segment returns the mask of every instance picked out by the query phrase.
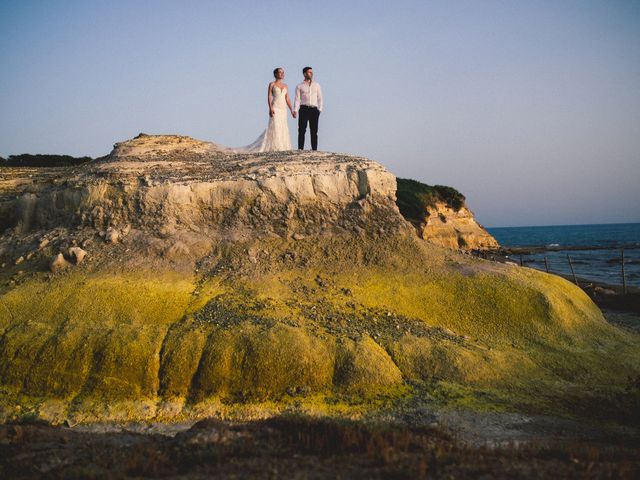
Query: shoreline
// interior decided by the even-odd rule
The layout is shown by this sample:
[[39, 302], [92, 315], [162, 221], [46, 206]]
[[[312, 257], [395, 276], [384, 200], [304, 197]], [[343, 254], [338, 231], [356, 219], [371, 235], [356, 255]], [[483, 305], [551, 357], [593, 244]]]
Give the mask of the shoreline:
[[609, 250], [613, 251], [628, 250], [635, 250], [640, 249], [640, 245], [634, 244], [629, 244], [612, 247], [608, 246], [594, 245], [581, 246], [581, 245], [566, 246], [558, 245], [543, 245], [500, 247], [504, 251], [508, 254], [530, 254], [546, 252], [575, 251], [586, 251]]
[[[601, 310], [606, 320], [610, 323], [636, 334], [640, 334], [640, 288], [636, 287], [627, 287], [627, 294], [623, 293], [623, 287], [620, 285], [610, 285], [605, 283], [593, 281], [577, 277], [578, 285], [594, 302]], [[560, 276], [573, 283], [573, 278], [569, 275], [558, 275]]]
[[[629, 285], [626, 288], [627, 292], [623, 293], [624, 287], [620, 284], [612, 284], [583, 277], [576, 275], [577, 284], [594, 302], [602, 310], [610, 313], [619, 314], [624, 314], [637, 317], [638, 326], [633, 329], [640, 334], [640, 287]], [[513, 254], [513, 249], [502, 248], [498, 250], [486, 251], [475, 251], [471, 254], [481, 258], [502, 263], [510, 263], [518, 265], [524, 268], [531, 268], [540, 272], [547, 273], [544, 270], [525, 265], [521, 265], [515, 260], [507, 256]], [[549, 272], [550, 275], [556, 275], [563, 278], [569, 282], [574, 283], [574, 279], [572, 275], [555, 272]], [[615, 320], [614, 323], [619, 324]]]

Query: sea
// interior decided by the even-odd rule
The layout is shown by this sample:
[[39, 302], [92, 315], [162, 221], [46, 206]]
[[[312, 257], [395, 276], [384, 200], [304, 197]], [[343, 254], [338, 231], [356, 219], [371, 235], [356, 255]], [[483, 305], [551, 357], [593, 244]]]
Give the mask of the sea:
[[[568, 225], [552, 226], [512, 227], [486, 228], [503, 247], [520, 247], [535, 248], [536, 251], [521, 254], [523, 265], [545, 271], [545, 256], [550, 273], [571, 275], [570, 259], [576, 276], [583, 279], [613, 285], [622, 285], [622, 254], [624, 250], [624, 267], [627, 286], [640, 287], [640, 223], [627, 223], [621, 224]], [[514, 262], [520, 263], [521, 259], [518, 253], [511, 256]], [[543, 246], [543, 251], [536, 250]]]

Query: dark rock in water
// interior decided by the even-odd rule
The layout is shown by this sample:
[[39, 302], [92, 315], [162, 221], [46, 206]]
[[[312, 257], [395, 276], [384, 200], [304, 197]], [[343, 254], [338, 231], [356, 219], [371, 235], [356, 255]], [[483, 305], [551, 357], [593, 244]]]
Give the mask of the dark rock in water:
[[615, 295], [617, 294], [615, 290], [610, 289], [597, 286], [597, 287], [594, 288], [594, 292], [597, 294], [604, 295]]

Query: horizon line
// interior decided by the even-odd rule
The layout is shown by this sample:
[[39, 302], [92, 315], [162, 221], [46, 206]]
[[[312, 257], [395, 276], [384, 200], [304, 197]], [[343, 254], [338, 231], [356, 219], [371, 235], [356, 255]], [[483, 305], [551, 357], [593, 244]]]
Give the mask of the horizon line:
[[600, 223], [589, 223], [585, 224], [581, 223], [577, 224], [556, 224], [534, 225], [524, 225], [502, 226], [484, 226], [485, 229], [513, 228], [524, 228], [547, 227], [566, 227], [589, 226], [612, 225], [627, 225], [640, 224], [640, 220], [636, 220], [638, 221], [624, 222]]

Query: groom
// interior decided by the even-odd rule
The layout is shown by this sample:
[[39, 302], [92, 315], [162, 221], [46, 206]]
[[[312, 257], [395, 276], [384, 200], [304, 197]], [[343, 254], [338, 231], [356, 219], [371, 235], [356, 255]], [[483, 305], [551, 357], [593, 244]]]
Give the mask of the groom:
[[307, 124], [308, 123], [310, 127], [311, 142], [312, 150], [317, 150], [317, 140], [318, 122], [320, 114], [323, 108], [323, 102], [321, 89], [319, 84], [313, 81], [313, 68], [308, 66], [303, 69], [304, 81], [296, 87], [294, 107], [294, 112], [299, 112], [298, 123], [298, 149], [303, 151]]

